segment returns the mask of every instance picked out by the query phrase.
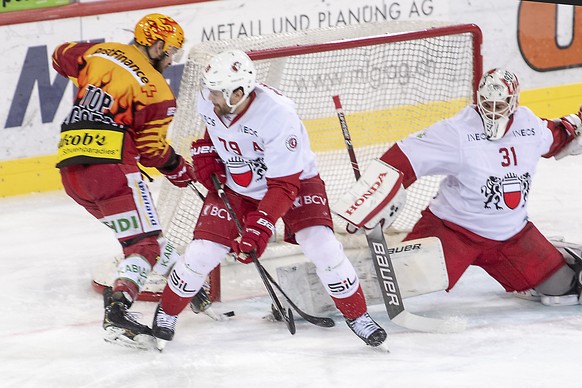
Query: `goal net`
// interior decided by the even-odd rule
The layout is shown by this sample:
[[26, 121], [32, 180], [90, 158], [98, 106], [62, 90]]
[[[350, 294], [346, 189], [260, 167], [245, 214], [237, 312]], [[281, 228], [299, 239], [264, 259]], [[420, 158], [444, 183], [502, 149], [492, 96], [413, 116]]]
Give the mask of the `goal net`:
[[[180, 86], [177, 112], [169, 136], [170, 142], [181, 155], [188, 155], [192, 141], [203, 136], [206, 126], [196, 114], [196, 99], [203, 69], [213, 55], [226, 49], [237, 48], [247, 52], [256, 63], [258, 81], [276, 88], [296, 102], [298, 114], [306, 126], [321, 176], [325, 182], [329, 199], [332, 203], [354, 183], [354, 177], [332, 98], [335, 94], [340, 96], [360, 168], [365, 169], [372, 158], [379, 157], [393, 142], [454, 114], [473, 101], [477, 83], [482, 71], [480, 48], [481, 32], [476, 25], [454, 25], [395, 22], [388, 22], [251, 37], [242, 39], [200, 43], [190, 50]], [[202, 202], [193, 190], [176, 188], [165, 181], [161, 187], [157, 206], [166, 236], [174, 245], [184, 248], [190, 241]], [[441, 177], [422, 178], [408, 189], [406, 207], [392, 227], [395, 233], [409, 231], [436, 192]], [[290, 254], [295, 248], [282, 242], [283, 226], [279, 221], [274, 239], [265, 253], [265, 257]], [[345, 222], [334, 217], [335, 230], [345, 244], [352, 244], [345, 231]], [[366, 244], [364, 239], [351, 239], [357, 244]]]

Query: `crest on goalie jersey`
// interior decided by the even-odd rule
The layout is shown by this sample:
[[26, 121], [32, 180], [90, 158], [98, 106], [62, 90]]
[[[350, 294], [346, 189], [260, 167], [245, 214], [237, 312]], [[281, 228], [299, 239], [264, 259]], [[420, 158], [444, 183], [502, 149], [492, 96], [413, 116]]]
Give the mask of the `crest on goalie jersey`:
[[525, 206], [529, 192], [531, 183], [531, 175], [527, 172], [518, 177], [515, 173], [508, 173], [502, 178], [491, 176], [487, 179], [486, 184], [481, 188], [481, 192], [485, 197], [484, 207], [489, 210], [492, 203], [498, 211], [505, 208], [504, 206], [510, 209], [516, 209], [523, 200], [522, 206]]
[[238, 157], [233, 157], [226, 161], [226, 166], [234, 182], [241, 187], [248, 187], [253, 181], [257, 181], [263, 178], [266, 172], [267, 168], [262, 158], [248, 161]]

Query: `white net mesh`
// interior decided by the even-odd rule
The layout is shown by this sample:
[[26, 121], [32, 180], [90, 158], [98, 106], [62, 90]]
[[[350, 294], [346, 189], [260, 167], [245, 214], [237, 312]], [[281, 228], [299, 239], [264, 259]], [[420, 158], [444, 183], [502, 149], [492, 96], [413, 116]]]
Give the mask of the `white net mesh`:
[[[474, 26], [447, 27], [443, 25], [392, 22], [252, 37], [244, 39], [203, 43], [191, 49], [180, 86], [178, 109], [170, 135], [170, 141], [178, 153], [188, 156], [191, 141], [204, 135], [205, 126], [196, 113], [195, 101], [199, 88], [202, 69], [214, 54], [228, 48], [238, 48], [245, 51], [255, 60], [259, 81], [277, 88], [296, 102], [299, 114], [309, 132], [312, 148], [317, 154], [320, 173], [326, 184], [329, 199], [332, 203], [354, 183], [354, 177], [332, 99], [333, 95], [340, 95], [360, 168], [364, 169], [372, 158], [378, 157], [394, 142], [439, 120], [453, 115], [473, 100], [475, 71], [480, 72], [480, 58], [475, 62], [476, 40], [479, 30]], [[189, 189], [178, 189], [165, 182], [160, 191], [158, 208], [166, 236], [177, 246], [184, 246], [190, 241], [201, 203], [196, 193]], [[411, 228], [436, 191], [440, 177], [419, 180], [409, 188], [406, 207], [393, 226], [398, 231], [405, 231]], [[339, 219], [334, 219], [337, 233], [343, 233], [345, 226]], [[282, 236], [282, 225], [279, 221], [277, 235]], [[271, 244], [268, 250], [275, 251], [278, 244]]]

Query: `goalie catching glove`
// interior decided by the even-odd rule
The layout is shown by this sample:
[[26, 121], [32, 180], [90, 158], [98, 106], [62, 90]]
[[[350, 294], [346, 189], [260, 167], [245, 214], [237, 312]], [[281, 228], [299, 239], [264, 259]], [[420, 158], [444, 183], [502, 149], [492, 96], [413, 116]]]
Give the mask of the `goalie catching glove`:
[[562, 125], [565, 130], [571, 135], [575, 136], [559, 153], [555, 155], [555, 159], [557, 160], [561, 159], [566, 156], [571, 155], [578, 155], [582, 153], [582, 138], [580, 135], [582, 132], [582, 122], [581, 118], [582, 112], [578, 112], [578, 115], [572, 114], [568, 115], [554, 121], [557, 125]]
[[402, 184], [403, 176], [401, 172], [380, 160], [374, 159], [355, 185], [335, 203], [331, 206], [331, 210], [336, 214], [358, 228], [372, 229], [380, 222], [383, 229], [387, 229], [395, 220], [403, 208], [406, 200], [406, 192]]
[[226, 169], [215, 148], [211, 141], [211, 140], [203, 138], [193, 142], [190, 151], [192, 158], [197, 181], [201, 183], [208, 191], [215, 191], [215, 189], [211, 177], [215, 173], [222, 185], [226, 182]]
[[231, 247], [236, 254], [236, 259], [244, 264], [248, 264], [252, 262], [252, 259], [249, 254], [254, 251], [258, 259], [264, 252], [267, 245], [268, 241], [273, 234], [275, 229], [274, 225], [275, 223], [266, 213], [259, 211], [254, 211], [247, 214], [242, 236], [238, 239], [234, 240]]

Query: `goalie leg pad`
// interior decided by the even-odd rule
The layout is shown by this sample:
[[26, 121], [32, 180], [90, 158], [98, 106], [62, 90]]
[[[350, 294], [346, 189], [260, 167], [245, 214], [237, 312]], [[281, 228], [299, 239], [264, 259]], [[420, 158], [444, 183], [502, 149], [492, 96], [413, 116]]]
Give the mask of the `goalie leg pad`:
[[[582, 289], [582, 263], [575, 257], [566, 251], [566, 249], [570, 250], [580, 258], [582, 251], [582, 245], [574, 243], [566, 242], [562, 236], [552, 236], [547, 239], [561, 252], [566, 264], [534, 289], [527, 290], [520, 292], [514, 292], [515, 296], [525, 299], [540, 302], [547, 306], [560, 306], [575, 305], [580, 303], [580, 293]], [[537, 297], [527, 297], [534, 294]]]
[[567, 265], [565, 265], [559, 269], [546, 280], [535, 288], [537, 292], [546, 295], [550, 295], [559, 296], [564, 295], [571, 291], [575, 285], [576, 281], [575, 276], [575, 272]]
[[[395, 271], [403, 298], [411, 297], [444, 290], [447, 288], [449, 281], [441, 242], [436, 236], [403, 242], [390, 248], [389, 252], [393, 261]], [[303, 306], [310, 314], [322, 314], [333, 311], [334, 306], [320, 281], [317, 269], [312, 263], [297, 263], [277, 268], [277, 274], [281, 285], [287, 292], [289, 297]], [[348, 256], [355, 269], [369, 305], [382, 303], [381, 291], [371, 259], [370, 252], [366, 247], [356, 250], [348, 250]]]
[[404, 207], [406, 199], [406, 192], [402, 186], [403, 178], [402, 173], [379, 159], [374, 159], [354, 186], [336, 202], [331, 206], [331, 210], [339, 216], [358, 228], [364, 227], [371, 229], [383, 220], [383, 229], [388, 228], [396, 219]]

